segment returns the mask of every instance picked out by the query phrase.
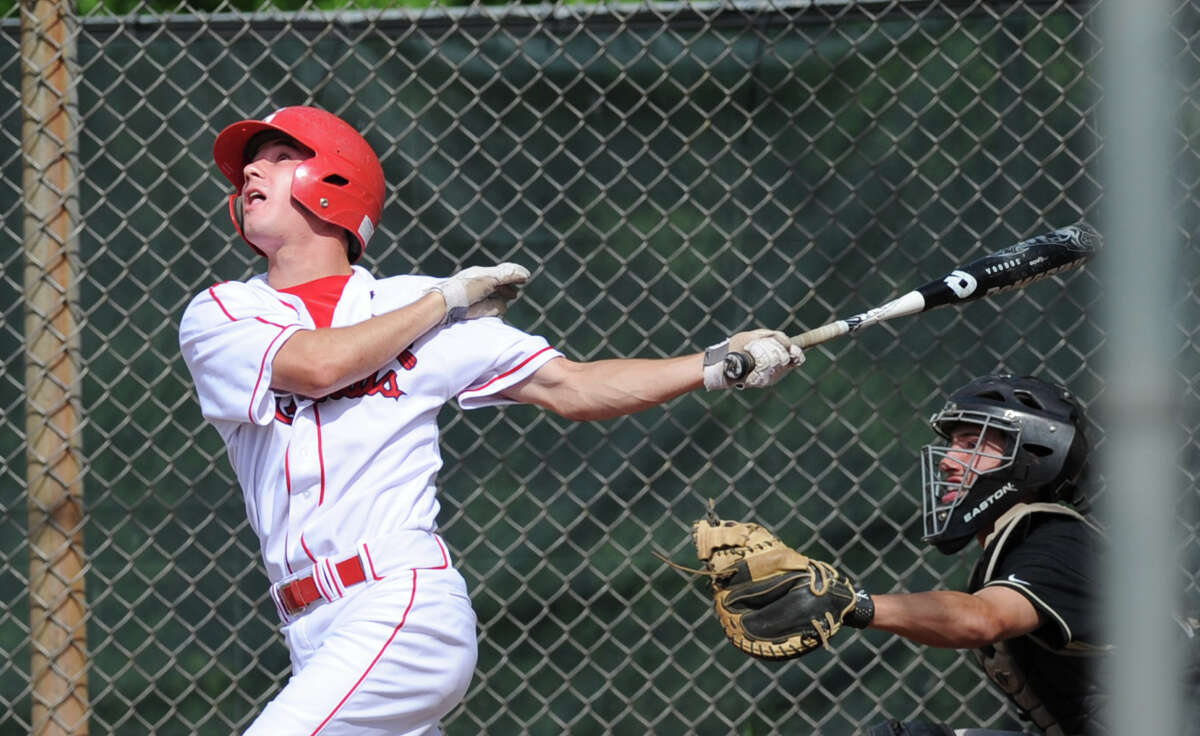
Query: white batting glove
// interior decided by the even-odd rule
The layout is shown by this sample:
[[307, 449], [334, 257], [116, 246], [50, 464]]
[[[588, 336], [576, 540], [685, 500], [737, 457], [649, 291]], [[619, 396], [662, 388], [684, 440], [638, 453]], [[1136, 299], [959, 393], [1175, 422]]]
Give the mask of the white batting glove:
[[[742, 387], [764, 388], [775, 384], [788, 372], [804, 363], [805, 356], [801, 348], [793, 344], [783, 332], [764, 329], [737, 333], [730, 338], [706, 349], [703, 373], [705, 388], [710, 390]], [[739, 382], [735, 383], [729, 381], [724, 372], [724, 358], [730, 351], [748, 354], [754, 360], [754, 369]]]
[[446, 302], [446, 312], [441, 325], [463, 320], [504, 314], [509, 300], [517, 296], [517, 286], [526, 282], [531, 275], [527, 268], [514, 263], [504, 263], [490, 267], [469, 267], [429, 288], [426, 293], [439, 292]]

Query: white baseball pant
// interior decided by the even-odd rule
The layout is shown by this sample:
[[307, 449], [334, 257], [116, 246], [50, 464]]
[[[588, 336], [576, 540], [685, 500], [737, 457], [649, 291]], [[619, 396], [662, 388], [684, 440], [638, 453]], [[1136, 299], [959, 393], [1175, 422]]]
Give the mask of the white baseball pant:
[[462, 576], [450, 566], [443, 569], [392, 570], [384, 580], [353, 586], [342, 599], [317, 605], [282, 628], [291, 654], [292, 674], [288, 682], [246, 731], [244, 736], [422, 736], [440, 734], [439, 721], [462, 700], [470, 682], [477, 659], [476, 620]]

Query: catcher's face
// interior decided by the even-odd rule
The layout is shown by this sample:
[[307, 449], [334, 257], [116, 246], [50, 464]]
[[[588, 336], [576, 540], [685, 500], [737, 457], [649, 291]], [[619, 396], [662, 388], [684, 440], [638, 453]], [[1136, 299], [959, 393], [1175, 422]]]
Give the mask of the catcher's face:
[[[952, 520], [961, 517], [959, 526], [978, 516], [985, 509], [993, 506], [990, 496], [1003, 486], [1013, 465], [1015, 449], [1020, 446], [1020, 427], [1007, 418], [977, 411], [950, 408], [935, 415], [930, 422], [944, 441], [922, 447], [922, 498], [926, 540], [935, 540], [945, 533], [959, 534], [963, 528], [950, 529]], [[970, 509], [969, 517], [956, 511], [961, 505]]]
[[998, 468], [1008, 460], [1005, 451], [1006, 442], [1004, 435], [998, 428], [963, 423], [950, 432], [950, 445], [938, 464], [938, 468], [943, 480], [945, 492], [939, 500], [944, 504], [949, 503], [968, 491], [980, 474]]

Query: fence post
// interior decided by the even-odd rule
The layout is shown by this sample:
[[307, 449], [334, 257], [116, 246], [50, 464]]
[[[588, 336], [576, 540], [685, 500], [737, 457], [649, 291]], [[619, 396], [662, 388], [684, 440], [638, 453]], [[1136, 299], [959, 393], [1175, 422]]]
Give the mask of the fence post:
[[86, 605], [84, 578], [82, 456], [80, 442], [79, 336], [77, 327], [76, 226], [78, 215], [76, 131], [77, 107], [74, 94], [76, 28], [65, 0], [23, 0], [21, 8], [22, 108], [25, 292], [27, 482], [29, 498], [32, 733], [38, 736], [87, 733], [89, 709], [87, 680]]
[[[1184, 734], [1181, 707], [1182, 633], [1170, 622], [1183, 584], [1178, 562], [1177, 513], [1182, 492], [1179, 459], [1181, 402], [1188, 401], [1176, 362], [1183, 338], [1175, 318], [1177, 274], [1181, 255], [1175, 187], [1178, 90], [1175, 65], [1182, 52], [1171, 26], [1176, 4], [1165, 0], [1111, 0], [1102, 7], [1104, 106], [1099, 128], [1105, 132], [1103, 181], [1105, 193], [1104, 228], [1111, 246], [1105, 255], [1106, 391], [1104, 402], [1107, 418], [1104, 468], [1108, 491], [1105, 497], [1114, 551], [1107, 563], [1107, 623], [1116, 654], [1108, 666], [1106, 687], [1113, 696], [1110, 733]], [[1146, 626], [1144, 601], [1154, 601], [1160, 624]]]

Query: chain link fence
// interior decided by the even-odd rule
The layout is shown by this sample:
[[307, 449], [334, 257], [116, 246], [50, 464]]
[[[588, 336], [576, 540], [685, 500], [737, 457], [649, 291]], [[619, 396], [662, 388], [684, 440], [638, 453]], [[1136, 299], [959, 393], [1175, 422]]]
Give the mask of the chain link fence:
[[[1094, 6], [1076, 2], [821, 2], [504, 6], [388, 11], [82, 17], [72, 26], [78, 169], [75, 274], [81, 420], [72, 435], [81, 445], [90, 732], [226, 734], [244, 728], [287, 677], [288, 663], [238, 487], [217, 434], [204, 424], [177, 347], [177, 323], [190, 296], [215, 281], [244, 278], [262, 268], [225, 216], [226, 186], [210, 160], [213, 137], [225, 124], [291, 104], [318, 104], [360, 128], [380, 154], [391, 189], [382, 224], [363, 263], [378, 273], [448, 273], [464, 265], [514, 259], [536, 272], [508, 319], [579, 359], [692, 353], [739, 329], [765, 324], [793, 333], [875, 305], [972, 257], [1079, 219], [1102, 223]], [[443, 724], [447, 733], [845, 733], [882, 718], [924, 716], [960, 725], [1018, 725], [964, 652], [930, 650], [875, 631], [842, 637], [833, 651], [778, 665], [750, 660], [724, 644], [702, 585], [667, 568], [650, 553], [689, 558], [688, 526], [714, 498], [723, 517], [756, 517], [811, 554], [836, 561], [873, 592], [964, 585], [968, 565], [920, 544], [918, 447], [930, 436], [924, 422], [947, 390], [982, 372], [1036, 373], [1068, 384], [1089, 404], [1104, 392], [1094, 363], [1104, 335], [1094, 316], [1101, 285], [1086, 269], [969, 306], [884, 325], [810, 351], [805, 368], [772, 391], [690, 395], [635, 417], [576, 425], [532, 407], [443, 412], [442, 527], [470, 587], [480, 624], [480, 664], [466, 700]], [[0, 470], [0, 732], [33, 731], [29, 518], [22, 248], [3, 250]], [[1198, 366], [1197, 157], [1200, 110], [1190, 87], [1180, 91], [1179, 214], [1187, 244], [1179, 269], [1180, 380], [1186, 386], [1179, 465], [1193, 482], [1200, 420], [1190, 403]], [[13, 16], [0, 28], [0, 239], [18, 245], [30, 237], [22, 199], [20, 24]], [[1197, 501], [1193, 490], [1179, 500], [1188, 590], [1197, 589]], [[1178, 11], [1184, 65], [1196, 67], [1196, 7]]]

